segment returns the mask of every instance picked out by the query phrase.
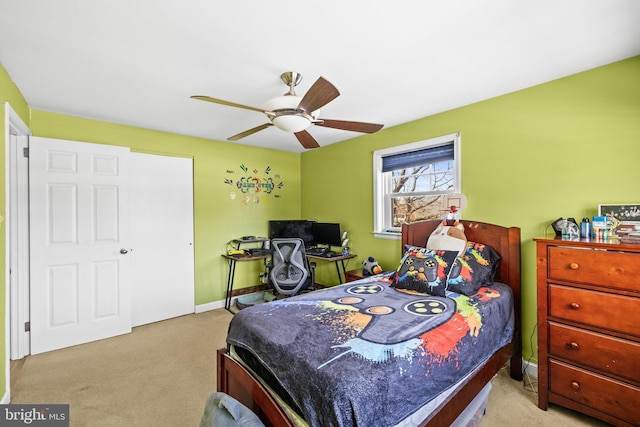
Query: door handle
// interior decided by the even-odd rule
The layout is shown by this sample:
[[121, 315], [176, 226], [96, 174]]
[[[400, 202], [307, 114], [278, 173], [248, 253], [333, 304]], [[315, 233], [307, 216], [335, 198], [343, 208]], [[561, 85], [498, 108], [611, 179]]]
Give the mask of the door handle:
[[128, 250], [124, 248], [122, 248], [121, 250], [120, 248], [120, 253], [123, 254], [127, 254], [128, 252]]

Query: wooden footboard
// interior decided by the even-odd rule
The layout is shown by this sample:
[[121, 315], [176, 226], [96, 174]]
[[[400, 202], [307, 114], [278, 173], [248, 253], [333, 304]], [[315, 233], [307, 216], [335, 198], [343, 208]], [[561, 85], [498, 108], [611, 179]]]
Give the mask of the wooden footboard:
[[217, 351], [217, 387], [218, 391], [223, 392], [231, 396], [250, 409], [259, 416], [263, 423], [268, 427], [293, 426], [284, 412], [274, 399], [256, 378], [248, 371], [236, 361], [231, 358], [224, 348]]
[[[267, 427], [293, 427], [293, 424], [275, 400], [256, 378], [241, 365], [227, 354], [226, 349], [218, 349], [217, 356], [217, 387], [219, 391], [230, 395], [255, 412]], [[438, 427], [452, 424], [473, 399], [507, 362], [510, 357], [515, 358], [514, 351], [515, 344], [511, 343], [501, 349], [488, 360], [481, 369], [471, 376], [459, 390], [447, 399], [418, 426]], [[519, 377], [515, 380], [522, 380], [522, 374], [520, 370]]]

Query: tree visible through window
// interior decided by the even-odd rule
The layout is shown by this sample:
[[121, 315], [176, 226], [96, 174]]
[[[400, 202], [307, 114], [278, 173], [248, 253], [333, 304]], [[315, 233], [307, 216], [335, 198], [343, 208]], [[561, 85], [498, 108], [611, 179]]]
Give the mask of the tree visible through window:
[[432, 195], [433, 192], [442, 192], [446, 193], [453, 192], [455, 182], [453, 172], [453, 161], [445, 161], [412, 168], [395, 170], [391, 171], [392, 181], [391, 201], [392, 205], [393, 219], [391, 227], [400, 227], [404, 223], [409, 223], [427, 219], [433, 219], [442, 216], [441, 204], [443, 195]]
[[447, 194], [460, 192], [459, 153], [459, 134], [454, 134], [419, 142], [374, 152], [374, 204], [375, 233], [394, 233], [399, 231], [402, 224], [441, 217], [443, 213], [442, 208], [442, 199]]

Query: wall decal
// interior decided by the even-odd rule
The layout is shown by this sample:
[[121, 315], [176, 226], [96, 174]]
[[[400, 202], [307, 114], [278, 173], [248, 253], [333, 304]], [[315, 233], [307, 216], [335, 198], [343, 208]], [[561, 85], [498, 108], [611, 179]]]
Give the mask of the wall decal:
[[[241, 164], [240, 167], [243, 175], [234, 179], [228, 177], [224, 179], [224, 184], [232, 186], [242, 194], [242, 203], [246, 205], [250, 204], [267, 203], [265, 197], [272, 196], [279, 199], [281, 195], [276, 193], [283, 188], [284, 184], [281, 180], [279, 174], [271, 175], [272, 169], [268, 165], [261, 174], [258, 168], [249, 169], [245, 164]], [[236, 191], [229, 192], [230, 200], [235, 200], [237, 197]], [[236, 170], [226, 169], [226, 173], [230, 175], [236, 174]]]

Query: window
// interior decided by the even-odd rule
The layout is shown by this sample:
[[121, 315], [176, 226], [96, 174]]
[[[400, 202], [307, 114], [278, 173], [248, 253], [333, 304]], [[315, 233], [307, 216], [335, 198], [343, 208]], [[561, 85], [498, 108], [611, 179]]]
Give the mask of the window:
[[442, 216], [442, 201], [445, 194], [460, 193], [460, 135], [456, 133], [418, 142], [376, 151], [373, 156], [374, 182], [374, 234], [378, 237], [397, 238], [403, 224], [429, 219], [436, 219]]

